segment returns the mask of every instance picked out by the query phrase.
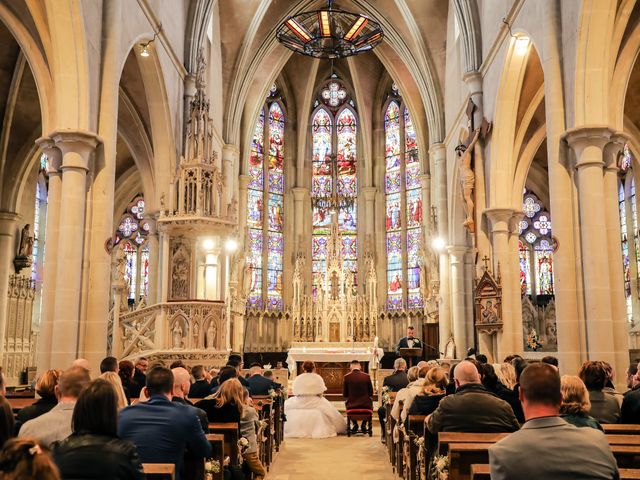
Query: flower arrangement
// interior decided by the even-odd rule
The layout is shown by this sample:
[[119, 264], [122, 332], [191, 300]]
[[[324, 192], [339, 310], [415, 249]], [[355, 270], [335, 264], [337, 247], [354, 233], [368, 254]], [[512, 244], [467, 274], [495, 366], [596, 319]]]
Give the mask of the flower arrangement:
[[448, 480], [449, 472], [449, 457], [445, 455], [437, 455], [433, 457], [430, 471], [429, 480]]
[[221, 472], [221, 466], [219, 461], [211, 459], [208, 459], [205, 463], [204, 472], [205, 470], [205, 480], [213, 480], [213, 475]]
[[530, 350], [536, 351], [541, 348], [543, 347], [543, 341], [540, 340], [537, 333], [535, 329], [532, 328], [529, 332], [527, 336], [526, 345]]
[[279, 394], [273, 389], [269, 389], [268, 392], [269, 397], [273, 399], [278, 398]]
[[247, 438], [243, 437], [242, 437], [238, 440], [237, 444], [240, 451], [242, 454], [249, 446], [249, 442]]
[[390, 389], [388, 386], [384, 386], [381, 391], [381, 395], [382, 405], [386, 405], [390, 400]]

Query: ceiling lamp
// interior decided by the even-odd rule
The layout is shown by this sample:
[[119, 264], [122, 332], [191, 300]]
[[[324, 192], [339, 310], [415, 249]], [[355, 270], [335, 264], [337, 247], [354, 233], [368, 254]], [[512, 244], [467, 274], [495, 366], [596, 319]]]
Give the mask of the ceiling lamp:
[[362, 14], [333, 9], [333, 0], [328, 0], [326, 9], [305, 12], [289, 17], [279, 26], [276, 34], [277, 38], [284, 46], [297, 53], [318, 58], [331, 59], [348, 57], [369, 51], [376, 47], [383, 39], [384, 33], [379, 23]]

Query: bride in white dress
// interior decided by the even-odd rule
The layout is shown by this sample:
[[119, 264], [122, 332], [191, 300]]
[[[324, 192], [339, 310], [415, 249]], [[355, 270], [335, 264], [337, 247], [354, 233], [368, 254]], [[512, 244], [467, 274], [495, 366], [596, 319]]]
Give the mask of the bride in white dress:
[[314, 363], [308, 361], [303, 363], [304, 373], [296, 377], [293, 384], [293, 392], [294, 396], [286, 400], [284, 408], [287, 420], [284, 426], [284, 436], [291, 438], [327, 438], [346, 433], [346, 422], [344, 418], [338, 411], [323, 395], [327, 388], [321, 376], [312, 372], [316, 369]]

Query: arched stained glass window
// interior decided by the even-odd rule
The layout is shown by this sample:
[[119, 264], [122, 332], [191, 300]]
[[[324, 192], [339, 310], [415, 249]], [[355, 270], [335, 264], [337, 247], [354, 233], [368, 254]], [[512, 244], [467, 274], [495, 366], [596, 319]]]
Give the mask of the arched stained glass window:
[[349, 96], [343, 85], [337, 80], [333, 78], [320, 93], [320, 98], [315, 104], [320, 107], [313, 113], [311, 121], [312, 147], [312, 172], [311, 195], [314, 200], [312, 215], [312, 274], [313, 282], [312, 291], [315, 296], [318, 287], [323, 282], [326, 271], [327, 246], [332, 220], [332, 211], [329, 200], [333, 197], [343, 200], [337, 214], [338, 227], [342, 240], [342, 255], [345, 272], [351, 272], [354, 286], [357, 282], [357, 205], [356, 201], [358, 189], [357, 182], [357, 119], [352, 100], [348, 101]]
[[[261, 110], [254, 129], [249, 160], [249, 176], [247, 210], [248, 240], [249, 244], [247, 261], [251, 277], [250, 282], [250, 290], [247, 301], [250, 308], [264, 308], [275, 310], [283, 309], [282, 282], [284, 243], [283, 233], [284, 221], [284, 179], [285, 117], [283, 107], [276, 99], [278, 95], [277, 89], [272, 88], [266, 104]], [[265, 162], [265, 144], [269, 146]], [[263, 258], [267, 260], [263, 266]]]
[[620, 219], [620, 225], [621, 253], [623, 269], [623, 275], [627, 317], [628, 321], [632, 322], [640, 308], [639, 296], [640, 292], [640, 240], [638, 236], [638, 222], [635, 180], [633, 174], [633, 157], [628, 144], [626, 144], [619, 159], [620, 179], [618, 190], [618, 200]]
[[421, 308], [424, 304], [420, 293], [420, 248], [422, 233], [422, 222], [423, 208], [420, 177], [420, 167], [415, 129], [408, 108], [403, 105], [395, 89], [393, 98], [388, 104], [384, 114], [385, 148], [385, 213], [387, 268], [387, 300], [386, 305], [388, 309]]
[[554, 296], [553, 261], [553, 243], [550, 214], [536, 195], [525, 190], [523, 201], [523, 210], [525, 215], [519, 226], [520, 233], [519, 252], [520, 274], [521, 294], [539, 296]]
[[119, 220], [115, 234], [114, 248], [121, 248], [125, 255], [125, 281], [128, 286], [128, 295], [129, 303], [132, 307], [143, 298], [148, 297], [149, 271], [149, 251], [147, 239], [150, 227], [144, 216], [145, 209], [144, 199], [139, 195], [129, 205]]

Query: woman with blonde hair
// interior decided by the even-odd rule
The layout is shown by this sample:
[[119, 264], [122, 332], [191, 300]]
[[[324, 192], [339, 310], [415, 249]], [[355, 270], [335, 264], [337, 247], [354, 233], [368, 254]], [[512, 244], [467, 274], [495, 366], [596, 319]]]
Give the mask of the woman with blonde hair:
[[589, 414], [591, 407], [588, 391], [585, 384], [578, 376], [568, 375], [561, 376], [561, 385], [562, 403], [560, 409], [560, 415], [565, 421], [578, 427], [589, 427], [601, 430], [603, 429], [599, 422], [591, 416]]
[[120, 376], [115, 372], [111, 371], [107, 371], [100, 375], [100, 377], [112, 385], [116, 393], [118, 401], [118, 410], [119, 410], [129, 405], [122, 383]]
[[440, 367], [430, 368], [425, 377], [424, 383], [419, 394], [416, 396], [411, 404], [408, 415], [428, 415], [434, 411], [438, 406], [440, 401], [446, 394], [446, 388], [448, 383], [446, 370]]
[[56, 396], [55, 389], [62, 371], [58, 369], [52, 369], [44, 372], [38, 380], [36, 384], [36, 394], [41, 397], [31, 405], [21, 409], [16, 417], [15, 426], [15, 433], [18, 434], [21, 427], [24, 423], [48, 412], [57, 405], [58, 401]]
[[238, 423], [239, 426], [243, 410], [244, 388], [237, 378], [231, 378], [222, 383], [216, 393], [196, 403], [195, 406], [205, 411], [210, 423]]
[[517, 382], [516, 377], [516, 372], [514, 366], [510, 363], [506, 363], [496, 364], [493, 365], [495, 373], [501, 383], [506, 387], [512, 391]]

